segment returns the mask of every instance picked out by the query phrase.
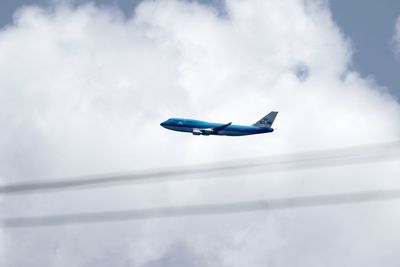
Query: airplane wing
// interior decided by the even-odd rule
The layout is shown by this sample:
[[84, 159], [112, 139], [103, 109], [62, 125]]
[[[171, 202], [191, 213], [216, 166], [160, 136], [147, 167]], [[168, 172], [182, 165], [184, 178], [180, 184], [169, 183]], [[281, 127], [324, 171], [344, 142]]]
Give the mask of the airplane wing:
[[213, 128], [212, 129], [214, 133], [218, 133], [220, 131], [224, 129], [230, 125], [232, 124], [232, 122], [228, 122], [230, 123], [224, 124], [224, 125]]

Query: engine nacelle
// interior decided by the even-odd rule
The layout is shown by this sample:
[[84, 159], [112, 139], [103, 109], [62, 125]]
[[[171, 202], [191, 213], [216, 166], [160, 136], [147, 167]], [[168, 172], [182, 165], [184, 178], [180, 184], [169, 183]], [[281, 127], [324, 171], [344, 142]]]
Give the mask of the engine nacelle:
[[201, 135], [202, 133], [202, 131], [198, 129], [193, 129], [193, 130], [192, 134], [195, 135]]
[[203, 135], [207, 136], [213, 133], [213, 130], [211, 129], [193, 129], [192, 134], [195, 135]]
[[213, 133], [213, 130], [211, 129], [203, 129], [202, 132], [203, 135], [207, 136]]

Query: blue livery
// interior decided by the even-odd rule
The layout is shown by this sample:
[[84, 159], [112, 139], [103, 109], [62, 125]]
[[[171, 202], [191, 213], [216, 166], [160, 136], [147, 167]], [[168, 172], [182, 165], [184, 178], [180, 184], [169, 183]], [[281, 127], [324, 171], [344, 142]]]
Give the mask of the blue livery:
[[273, 111], [254, 124], [250, 126], [234, 125], [230, 122], [225, 124], [208, 122], [198, 120], [179, 118], [171, 118], [159, 124], [163, 127], [167, 129], [176, 131], [192, 133], [194, 135], [218, 135], [235, 136], [239, 136], [259, 134], [273, 132], [274, 129], [271, 127], [278, 113], [278, 112]]

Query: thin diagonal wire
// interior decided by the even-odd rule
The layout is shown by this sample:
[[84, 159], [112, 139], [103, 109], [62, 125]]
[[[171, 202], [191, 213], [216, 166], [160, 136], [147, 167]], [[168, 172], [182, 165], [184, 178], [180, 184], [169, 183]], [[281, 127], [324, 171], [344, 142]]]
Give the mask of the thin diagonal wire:
[[400, 199], [400, 188], [393, 190], [380, 190], [333, 194], [327, 195], [319, 195], [269, 199], [240, 202], [213, 204], [178, 206], [170, 206], [155, 208], [97, 212], [53, 215], [44, 216], [18, 217], [0, 218], [0, 225], [5, 228], [24, 227], [42, 227], [64, 225], [109, 222], [138, 220], [153, 219], [159, 219], [172, 217], [197, 216], [243, 213], [287, 209], [316, 207], [338, 205], [346, 205], [367, 202], [398, 200]]
[[396, 160], [400, 159], [400, 142], [392, 142], [390, 143], [374, 144], [348, 148], [313, 151], [308, 152], [257, 158], [245, 159], [238, 161], [220, 162], [212, 164], [207, 164], [157, 170], [151, 170], [140, 172], [115, 173], [99, 175], [91, 175], [60, 179], [39, 180], [30, 182], [23, 182], [0, 185], [0, 195], [28, 193], [52, 191], [72, 189], [113, 186], [124, 183], [142, 182], [157, 182], [170, 180], [209, 179], [243, 174], [243, 172], [257, 173], [263, 171], [274, 172], [316, 168], [320, 168], [367, 163], [374, 162], [372, 163]]

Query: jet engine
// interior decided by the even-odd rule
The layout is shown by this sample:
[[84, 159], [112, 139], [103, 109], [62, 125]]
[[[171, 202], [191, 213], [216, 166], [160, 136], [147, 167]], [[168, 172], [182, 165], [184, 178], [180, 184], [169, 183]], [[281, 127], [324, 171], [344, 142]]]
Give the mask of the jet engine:
[[193, 130], [192, 134], [195, 135], [203, 135], [207, 136], [213, 133], [213, 130], [211, 129], [193, 129]]
[[203, 131], [202, 129], [202, 134], [206, 136], [207, 136], [213, 133], [213, 130], [211, 129], [204, 129]]
[[202, 133], [202, 131], [198, 129], [193, 129], [193, 133], [192, 131], [193, 135], [201, 135]]

